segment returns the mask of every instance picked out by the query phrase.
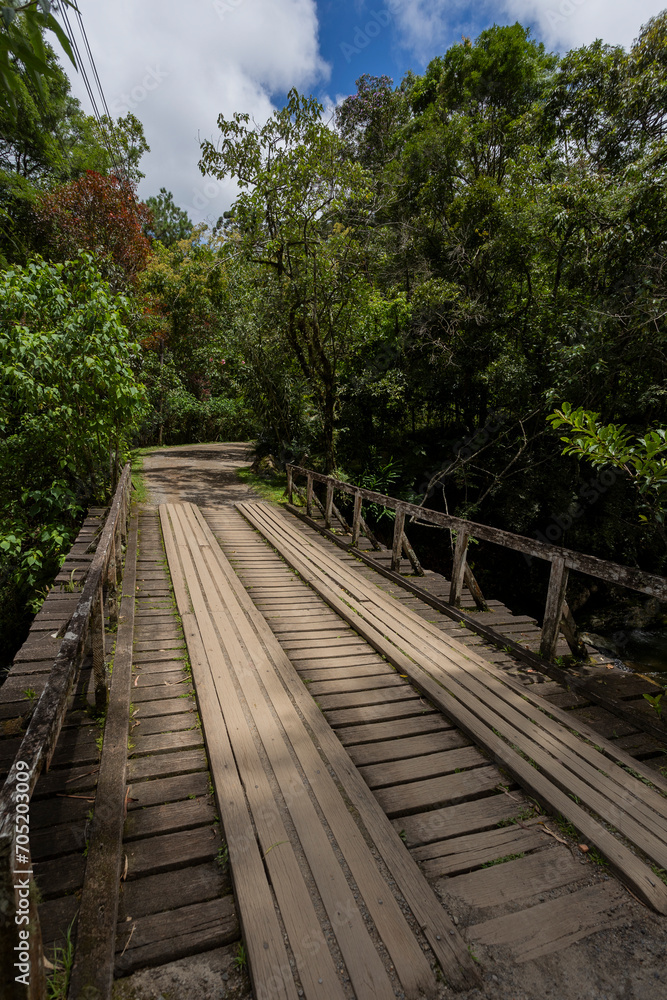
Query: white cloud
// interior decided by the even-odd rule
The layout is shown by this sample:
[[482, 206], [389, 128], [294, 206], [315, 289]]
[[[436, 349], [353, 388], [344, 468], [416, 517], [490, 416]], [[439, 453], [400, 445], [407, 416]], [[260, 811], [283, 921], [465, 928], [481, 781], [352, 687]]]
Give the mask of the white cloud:
[[639, 33], [641, 26], [663, 9], [666, 0], [635, 0], [631, 3], [626, 0], [504, 0], [503, 6], [508, 15], [524, 23], [529, 21], [535, 23], [536, 31], [548, 48], [561, 51], [591, 43], [599, 37], [609, 44], [619, 44], [628, 48]]
[[473, 5], [467, 0], [388, 0], [387, 6], [392, 11], [401, 44], [424, 62], [458, 39], [461, 33], [470, 34], [471, 18], [478, 26], [480, 22], [505, 24], [517, 21], [534, 26], [535, 36], [546, 43], [547, 48], [560, 51], [590, 43], [599, 37], [612, 44], [631, 45], [642, 25], [664, 8], [665, 0], [585, 0], [483, 0]]
[[[329, 78], [329, 68], [319, 56], [316, 0], [187, 0], [122, 0], [101, 4], [80, 0], [79, 5], [110, 110], [114, 118], [131, 110], [142, 121], [151, 151], [141, 163], [146, 176], [139, 189], [143, 198], [156, 193], [162, 185], [173, 192], [177, 204], [187, 208], [194, 220], [215, 219], [232, 203], [235, 188], [231, 184], [215, 184], [198, 174], [199, 138], [216, 138], [218, 114], [230, 117], [236, 111], [248, 112], [260, 123], [272, 113], [271, 93], [288, 91], [293, 85], [302, 89]], [[81, 76], [71, 70], [72, 88], [86, 109], [90, 108]]]

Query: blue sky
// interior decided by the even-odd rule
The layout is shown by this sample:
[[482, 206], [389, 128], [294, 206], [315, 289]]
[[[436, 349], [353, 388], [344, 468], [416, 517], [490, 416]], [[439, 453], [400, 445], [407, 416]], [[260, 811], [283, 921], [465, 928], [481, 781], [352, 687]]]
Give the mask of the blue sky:
[[[78, 0], [108, 105], [114, 118], [131, 111], [142, 121], [151, 151], [141, 163], [146, 176], [138, 191], [143, 198], [156, 193], [163, 186], [172, 191], [177, 203], [186, 208], [194, 221], [214, 222], [235, 198], [234, 184], [203, 179], [197, 168], [200, 139], [216, 138], [218, 113], [230, 117], [234, 111], [249, 112], [258, 122], [265, 121], [291, 87], [316, 95], [328, 109], [354, 90], [355, 80], [365, 73], [391, 76], [397, 84], [409, 68], [420, 73], [429, 61], [466, 35], [475, 38], [487, 25], [519, 22], [532, 27], [533, 35], [551, 50], [563, 52], [598, 38], [629, 47], [644, 22], [661, 11], [667, 0], [442, 0], [186, 0], [113, 0]], [[81, 75], [71, 71], [72, 88], [86, 110], [91, 110]]]

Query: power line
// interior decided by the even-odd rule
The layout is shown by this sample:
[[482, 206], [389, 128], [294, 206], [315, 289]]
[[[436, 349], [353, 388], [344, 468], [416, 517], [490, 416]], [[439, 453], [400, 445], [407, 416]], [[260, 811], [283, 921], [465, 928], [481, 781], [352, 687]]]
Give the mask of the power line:
[[106, 116], [111, 119], [111, 117], [102, 86], [90, 45], [80, 10], [77, 7], [76, 12], [78, 19], [82, 36], [84, 40], [90, 63], [91, 64]]
[[99, 122], [101, 118], [95, 98], [81, 54], [75, 37], [71, 27], [66, 7], [63, 4], [62, 9], [63, 18], [67, 35], [72, 47], [93, 109], [94, 115]]
[[[65, 7], [63, 6], [62, 11], [67, 33], [76, 55], [96, 119], [100, 128], [102, 139], [109, 153], [117, 177], [124, 173], [117, 159], [117, 151], [112, 147], [109, 134], [100, 114], [91, 83], [81, 55], [81, 51], [78, 44]], [[107, 119], [111, 124], [111, 117], [102, 86], [80, 11], [76, 9], [77, 16], [83, 41], [100, 95], [103, 108]]]

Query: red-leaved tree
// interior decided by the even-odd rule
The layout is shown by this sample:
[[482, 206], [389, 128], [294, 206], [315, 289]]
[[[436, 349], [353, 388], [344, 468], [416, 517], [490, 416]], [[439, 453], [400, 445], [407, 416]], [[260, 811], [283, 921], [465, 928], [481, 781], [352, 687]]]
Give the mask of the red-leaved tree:
[[132, 282], [137, 273], [145, 267], [151, 252], [150, 243], [144, 233], [144, 227], [150, 219], [150, 212], [146, 205], [138, 201], [132, 186], [114, 176], [106, 176], [89, 170], [77, 180], [58, 186], [40, 197], [35, 209], [37, 222], [38, 246], [45, 257], [59, 261], [74, 258], [82, 248], [92, 253], [98, 266], [114, 286], [118, 287]]

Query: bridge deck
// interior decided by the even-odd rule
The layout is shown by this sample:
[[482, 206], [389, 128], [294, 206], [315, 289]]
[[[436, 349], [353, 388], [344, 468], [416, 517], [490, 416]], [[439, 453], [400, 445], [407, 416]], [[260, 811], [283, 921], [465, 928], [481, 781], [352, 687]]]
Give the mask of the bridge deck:
[[[667, 891], [654, 871], [667, 867], [667, 799], [645, 783], [666, 786], [652, 768], [562, 709], [573, 697], [546, 682], [550, 703], [503, 673], [498, 651], [484, 659], [462, 643], [454, 625], [292, 517], [266, 504], [196, 508], [189, 504], [140, 513], [123, 876], [116, 941], [116, 976], [238, 940], [242, 926], [256, 996], [366, 997], [435, 995], [438, 964], [450, 984], [461, 991], [478, 981], [469, 946], [485, 963], [508, 953], [516, 963], [562, 953], [576, 941], [638, 920], [640, 908], [603, 866], [577, 848], [581, 841], [603, 853], [634, 892], [664, 913]], [[49, 774], [40, 777], [32, 807], [34, 865], [43, 900], [40, 913], [47, 945], [61, 944], [75, 914], [86, 869], [86, 827], [95, 797], [99, 755], [85, 669]], [[44, 660], [21, 660], [0, 693], [6, 761], [26, 718], [19, 673]], [[45, 605], [37, 624], [66, 621], [64, 608]], [[535, 800], [570, 820], [559, 825]]]

